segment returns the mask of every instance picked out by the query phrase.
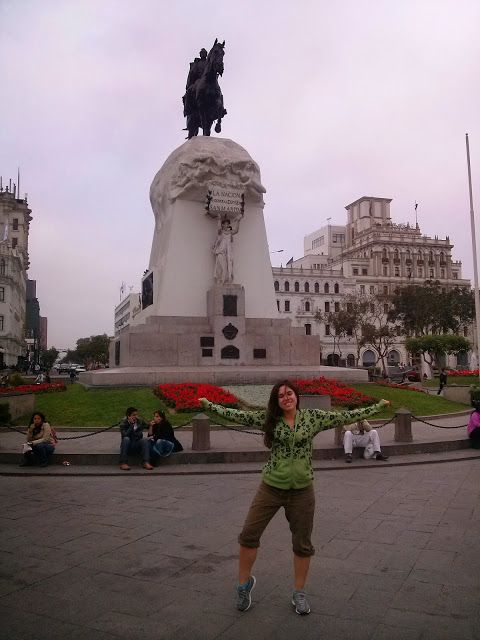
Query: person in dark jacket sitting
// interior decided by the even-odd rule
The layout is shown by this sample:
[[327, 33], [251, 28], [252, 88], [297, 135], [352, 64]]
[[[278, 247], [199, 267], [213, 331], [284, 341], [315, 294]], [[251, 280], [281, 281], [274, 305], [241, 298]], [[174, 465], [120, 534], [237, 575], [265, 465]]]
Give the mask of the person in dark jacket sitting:
[[179, 441], [175, 438], [174, 431], [170, 423], [162, 410], [156, 410], [154, 414], [153, 420], [151, 421], [148, 433], [150, 444], [150, 454], [152, 459], [163, 457], [168, 457], [172, 452], [176, 453], [182, 451], [183, 447]]
[[154, 469], [150, 463], [150, 451], [148, 439], [143, 439], [143, 430], [148, 428], [148, 424], [139, 417], [137, 408], [129, 407], [126, 411], [126, 417], [120, 424], [121, 437], [120, 456], [120, 469], [127, 471], [131, 469], [128, 463], [128, 455], [131, 454], [141, 452], [143, 461], [143, 468], [150, 470]]

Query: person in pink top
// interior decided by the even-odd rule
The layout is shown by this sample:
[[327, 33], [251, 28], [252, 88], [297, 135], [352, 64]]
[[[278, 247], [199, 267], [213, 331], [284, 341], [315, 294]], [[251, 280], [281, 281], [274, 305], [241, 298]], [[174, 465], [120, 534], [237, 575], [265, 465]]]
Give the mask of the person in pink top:
[[472, 443], [472, 447], [476, 449], [480, 449], [480, 399], [472, 399], [472, 405], [474, 409], [473, 413], [471, 414], [467, 428], [467, 433]]

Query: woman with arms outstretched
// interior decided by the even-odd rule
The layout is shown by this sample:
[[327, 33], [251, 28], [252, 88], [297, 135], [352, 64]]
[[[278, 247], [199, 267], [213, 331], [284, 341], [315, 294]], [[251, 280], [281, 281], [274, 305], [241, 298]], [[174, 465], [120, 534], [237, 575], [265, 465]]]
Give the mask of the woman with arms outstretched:
[[268, 524], [280, 507], [284, 508], [292, 535], [294, 574], [295, 583], [291, 601], [297, 614], [303, 615], [310, 614], [310, 606], [305, 594], [305, 588], [311, 557], [315, 551], [311, 541], [315, 503], [312, 462], [313, 438], [320, 431], [349, 423], [372, 416], [390, 403], [385, 400], [367, 408], [348, 411], [326, 411], [315, 409], [299, 409], [299, 392], [292, 382], [285, 380], [274, 385], [266, 411], [245, 411], [226, 408], [201, 399], [203, 407], [241, 424], [261, 428], [264, 432], [264, 443], [272, 451], [262, 473], [262, 481], [251, 505], [238, 540], [240, 545], [239, 560], [239, 583], [237, 587], [237, 610], [247, 611], [251, 604], [251, 594], [257, 580], [251, 573], [256, 558], [261, 536]]

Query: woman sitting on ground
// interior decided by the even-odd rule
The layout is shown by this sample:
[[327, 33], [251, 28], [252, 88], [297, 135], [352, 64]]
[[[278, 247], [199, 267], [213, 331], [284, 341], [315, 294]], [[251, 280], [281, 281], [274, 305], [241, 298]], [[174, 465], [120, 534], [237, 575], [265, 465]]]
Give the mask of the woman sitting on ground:
[[31, 447], [31, 450], [25, 452], [23, 461], [20, 466], [28, 466], [37, 462], [42, 467], [47, 467], [49, 458], [53, 453], [55, 449], [55, 442], [50, 425], [47, 421], [43, 413], [39, 412], [34, 412], [30, 420], [30, 424], [26, 436], [26, 444]]
[[160, 457], [167, 457], [172, 453], [183, 451], [183, 447], [179, 441], [175, 438], [174, 431], [170, 423], [162, 410], [156, 410], [153, 419], [150, 423], [148, 434], [150, 445], [151, 458], [154, 459]]

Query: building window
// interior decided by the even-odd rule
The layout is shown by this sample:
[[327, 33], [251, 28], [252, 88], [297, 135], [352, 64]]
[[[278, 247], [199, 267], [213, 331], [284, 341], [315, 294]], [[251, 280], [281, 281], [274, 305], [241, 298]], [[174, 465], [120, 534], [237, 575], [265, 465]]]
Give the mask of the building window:
[[18, 244], [18, 238], [16, 237], [12, 237], [12, 248], [16, 248]]
[[361, 294], [365, 294], [365, 285], [360, 285], [360, 292]]
[[329, 284], [327, 283], [325, 283], [324, 288], [324, 293], [327, 294], [329, 293]]
[[288, 300], [284, 302], [284, 311], [286, 312], [290, 312], [290, 300], [289, 302]]
[[310, 302], [306, 301], [308, 302], [305, 302], [305, 312], [310, 312]]
[[287, 280], [284, 284], [284, 290], [285, 292], [289, 292], [290, 288], [289, 286], [289, 282]]
[[315, 293], [319, 293], [319, 284], [320, 283], [316, 282], [315, 281], [314, 288]]
[[348, 354], [347, 357], [347, 366], [350, 367], [354, 367], [355, 365], [355, 356], [352, 354]]
[[369, 288], [369, 290], [370, 294], [374, 294], [375, 292], [375, 288], [372, 284]]
[[358, 268], [353, 268], [353, 275], [358, 275], [359, 273], [359, 272]]
[[400, 276], [399, 267], [395, 267], [395, 274], [394, 272], [395, 277], [399, 277]]
[[334, 305], [334, 310], [335, 312], [339, 312], [340, 310], [340, 304], [339, 302], [335, 302]]
[[311, 335], [311, 324], [305, 324], [305, 335]]
[[5, 289], [4, 287], [0, 287], [0, 302], [4, 302], [5, 300]]
[[2, 315], [0, 315], [0, 331], [3, 331], [4, 329], [4, 316]]
[[332, 243], [340, 244], [344, 244], [345, 239], [345, 235], [343, 234], [333, 234], [332, 237]]
[[[458, 274], [457, 272], [453, 272], [453, 279], [456, 280], [458, 279]], [[1, 272], [1, 262], [0, 264], [0, 274]]]
[[278, 292], [279, 290], [279, 283], [280, 282], [276, 281], [274, 283], [274, 290]]
[[383, 287], [383, 291], [384, 295], [388, 295], [388, 285], [384, 285]]
[[368, 275], [368, 269], [364, 268], [362, 268], [362, 275]]
[[330, 326], [331, 325], [327, 324], [325, 326], [325, 335], [328, 336], [330, 335]]
[[383, 268], [383, 276], [388, 276], [388, 268], [389, 267], [385, 266]]
[[299, 286], [299, 282], [295, 282], [294, 285], [294, 290], [295, 292], [299, 292], [300, 287]]
[[280, 311], [280, 301], [278, 300], [276, 301], [277, 305], [277, 310]]
[[330, 302], [327, 301], [324, 303], [325, 307], [325, 311], [326, 313], [330, 312]]
[[324, 236], [322, 236], [317, 238], [312, 241], [312, 249], [315, 249], [323, 245], [324, 243]]
[[6, 271], [6, 266], [4, 258], [0, 259], [0, 275], [5, 275]]
[[383, 259], [387, 259], [387, 250], [384, 248], [382, 251], [382, 257]]
[[309, 283], [307, 282], [305, 282], [304, 286], [304, 290], [307, 294], [309, 291]]
[[433, 269], [429, 269], [430, 278], [433, 278], [434, 276], [434, 271]]
[[18, 218], [14, 218], [13, 221], [12, 228], [14, 231], [18, 231]]
[[334, 288], [334, 293], [339, 293], [339, 287], [338, 283], [335, 283]]
[[441, 270], [441, 278], [444, 279], [445, 277], [445, 270], [443, 267]]
[[423, 268], [419, 267], [418, 270], [418, 277], [421, 278], [423, 277]]

